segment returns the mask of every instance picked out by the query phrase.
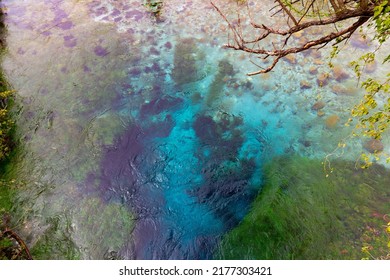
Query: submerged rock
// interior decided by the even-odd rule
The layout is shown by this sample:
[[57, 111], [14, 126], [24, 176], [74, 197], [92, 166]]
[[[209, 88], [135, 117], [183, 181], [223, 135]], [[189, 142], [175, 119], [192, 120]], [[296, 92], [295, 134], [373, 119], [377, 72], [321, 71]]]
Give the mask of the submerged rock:
[[328, 84], [329, 76], [330, 75], [326, 73], [322, 73], [317, 76], [317, 84], [320, 86], [324, 86]]
[[379, 152], [383, 151], [384, 147], [383, 143], [378, 139], [371, 139], [367, 141], [366, 141], [363, 146], [365, 149], [371, 153]]
[[369, 49], [369, 40], [366, 38], [365, 38], [358, 34], [354, 35], [350, 37], [352, 38], [350, 40], [351, 44], [353, 47], [366, 50]]
[[309, 72], [311, 75], [315, 75], [319, 72], [318, 71], [317, 67], [313, 66], [309, 68]]
[[332, 115], [327, 118], [326, 117], [325, 124], [326, 128], [331, 129], [335, 128], [340, 120], [340, 117], [336, 115]]
[[288, 54], [290, 55], [285, 56], [283, 59], [289, 63], [293, 65], [297, 63], [296, 55], [292, 54]]
[[313, 105], [311, 108], [313, 110], [317, 111], [324, 108], [326, 104], [324, 103], [326, 102], [320, 101], [319, 101], [314, 104]]
[[358, 90], [358, 87], [356, 87], [356, 84], [351, 83], [347, 84], [349, 83], [342, 85], [336, 84], [331, 86], [331, 89], [333, 93], [337, 95], [350, 96], [357, 94]]
[[100, 148], [104, 145], [112, 145], [116, 136], [117, 136], [122, 132], [123, 128], [123, 122], [119, 116], [110, 112], [98, 117], [93, 120], [88, 128], [87, 132], [88, 136], [87, 138], [92, 145], [96, 148]]
[[349, 74], [340, 66], [334, 66], [332, 70], [333, 77], [335, 80], [339, 82], [345, 80], [349, 78]]
[[365, 73], [372, 73], [376, 71], [377, 67], [377, 62], [375, 61], [370, 63], [369, 63], [365, 65], [364, 70]]
[[300, 88], [303, 89], [308, 89], [312, 87], [311, 83], [306, 80], [302, 80], [300, 83]]

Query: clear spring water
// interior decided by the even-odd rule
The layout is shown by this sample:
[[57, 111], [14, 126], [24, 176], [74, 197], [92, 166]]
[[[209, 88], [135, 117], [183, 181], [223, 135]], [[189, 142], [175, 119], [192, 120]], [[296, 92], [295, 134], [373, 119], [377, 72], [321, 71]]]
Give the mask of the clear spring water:
[[[18, 134], [22, 143], [12, 176], [20, 188], [17, 199], [19, 205], [17, 226], [32, 248], [50, 244], [43, 258], [65, 258], [74, 257], [98, 259], [112, 256], [129, 259], [211, 259], [221, 237], [241, 221], [262, 184], [262, 165], [277, 155], [298, 153], [310, 157], [323, 157], [336, 147], [339, 140], [350, 132], [340, 121], [335, 129], [325, 122], [326, 117], [337, 114], [343, 121], [348, 115], [348, 108], [361, 93], [335, 95], [332, 85], [339, 84], [349, 90], [355, 86], [352, 72], [344, 67], [345, 75], [341, 82], [333, 80], [325, 87], [319, 89], [316, 74], [309, 74], [309, 67], [314, 65], [319, 73], [326, 67], [326, 53], [299, 54], [300, 63], [282, 62], [271, 75], [249, 78], [244, 74], [255, 68], [245, 56], [220, 48], [226, 39], [226, 26], [207, 1], [165, 0], [161, 17], [156, 17], [143, 6], [142, 1], [86, 0], [33, 0], [17, 1], [7, 0], [2, 3], [7, 8], [8, 50], [2, 63], [10, 82], [17, 91], [20, 104], [18, 116]], [[362, 149], [360, 140], [355, 140], [344, 153], [353, 159]], [[319, 117], [311, 107], [318, 99], [326, 102], [325, 117]], [[224, 7], [232, 12], [236, 9], [236, 1], [229, 1]], [[299, 85], [302, 78], [310, 84], [309, 88]], [[351, 52], [352, 57], [359, 51], [355, 48]]]

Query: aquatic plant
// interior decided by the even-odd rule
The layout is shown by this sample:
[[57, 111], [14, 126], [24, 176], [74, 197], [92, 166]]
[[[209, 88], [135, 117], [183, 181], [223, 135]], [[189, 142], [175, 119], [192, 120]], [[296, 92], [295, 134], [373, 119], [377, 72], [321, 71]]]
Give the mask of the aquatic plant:
[[[384, 215], [382, 219], [388, 223], [381, 228], [366, 226], [363, 233], [364, 239], [363, 246], [361, 249], [362, 254], [364, 255], [363, 259], [368, 260], [366, 259], [383, 260], [390, 260], [390, 223], [388, 217], [388, 215]], [[383, 231], [387, 236], [387, 242], [388, 240], [387, 246], [383, 246]]]
[[215, 118], [205, 115], [199, 115], [193, 123], [193, 128], [202, 145], [209, 148], [211, 153], [210, 157], [218, 159], [232, 159], [236, 158], [239, 149], [242, 145], [244, 141], [241, 129], [241, 125], [243, 124], [243, 120], [240, 116], [236, 116], [221, 112]]
[[234, 69], [232, 64], [228, 61], [224, 59], [218, 62], [218, 71], [215, 76], [209, 88], [209, 89], [206, 100], [206, 105], [210, 106], [222, 96], [224, 87], [226, 85], [226, 81], [225, 79], [234, 75]]
[[148, 10], [150, 12], [157, 16], [159, 16], [161, 13], [163, 6], [163, 1], [161, 0], [144, 0], [144, 4], [143, 4]]
[[[121, 248], [131, 235], [134, 225], [134, 216], [122, 204], [111, 202], [112, 203], [107, 203], [98, 198], [86, 198], [81, 205], [81, 212], [75, 218], [76, 227], [81, 230], [75, 232], [74, 238], [77, 244], [84, 245], [89, 252], [87, 257], [101, 259], [105, 255], [107, 251], [115, 251], [116, 252]], [[94, 236], [91, 236], [90, 232], [94, 232]], [[101, 213], [96, 217], [95, 213]]]
[[172, 77], [177, 85], [182, 85], [187, 83], [194, 82], [202, 78], [200, 71], [204, 66], [205, 54], [197, 45], [196, 39], [191, 38], [185, 38], [178, 41], [175, 48], [174, 59], [174, 67], [172, 73]]
[[[325, 177], [319, 161], [305, 158], [292, 158], [282, 157], [274, 160], [265, 167], [265, 183], [260, 193], [252, 205], [251, 210], [239, 226], [227, 234], [222, 241], [220, 250], [217, 254], [218, 258], [235, 259], [360, 259], [365, 256], [361, 253], [361, 248], [371, 242], [375, 242], [371, 253], [378, 256], [383, 254], [382, 249], [387, 247], [388, 237], [383, 230], [382, 216], [390, 212], [388, 201], [390, 191], [387, 187], [390, 183], [389, 172], [383, 167], [375, 164], [369, 170], [355, 169], [353, 162], [335, 162], [336, 169], [331, 177]], [[377, 230], [376, 240], [368, 240], [364, 233], [367, 227]]]

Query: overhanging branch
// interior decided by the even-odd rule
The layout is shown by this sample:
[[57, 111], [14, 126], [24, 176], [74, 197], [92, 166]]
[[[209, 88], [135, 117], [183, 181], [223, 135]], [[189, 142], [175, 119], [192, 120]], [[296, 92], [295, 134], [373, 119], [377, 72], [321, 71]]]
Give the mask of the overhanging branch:
[[[251, 20], [252, 27], [256, 30], [260, 30], [261, 34], [255, 38], [250, 40], [245, 38], [242, 32], [242, 27], [232, 25], [223, 12], [212, 2], [211, 3], [214, 8], [227, 23], [230, 30], [234, 33], [233, 42], [228, 42], [224, 47], [249, 53], [258, 54], [274, 58], [273, 62], [267, 68], [248, 74], [250, 76], [269, 72], [275, 67], [279, 60], [289, 54], [297, 53], [320, 46], [323, 46], [334, 40], [336, 44], [349, 38], [356, 30], [370, 19], [374, 14], [374, 9], [377, 1], [359, 0], [364, 2], [365, 6], [355, 5], [355, 7], [346, 4], [350, 3], [339, 0], [335, 0], [331, 2], [334, 11], [327, 17], [321, 18], [319, 11], [318, 14], [319, 19], [303, 21], [310, 9], [314, 9], [314, 3], [321, 0], [308, 0], [308, 1], [298, 20], [292, 13], [293, 9], [285, 5], [283, 0], [275, 0], [280, 8], [280, 11], [284, 11], [284, 18], [287, 29], [282, 29], [272, 28], [264, 24], [259, 24], [255, 23]], [[287, 45], [288, 41], [292, 35], [300, 31], [316, 26], [328, 26], [337, 23], [343, 23], [344, 27], [339, 30], [336, 27], [329, 31], [319, 38], [311, 40], [301, 45], [289, 47]], [[259, 44], [267, 37], [271, 39], [276, 39], [271, 41], [273, 50]], [[284, 42], [281, 47], [275, 47], [275, 42]], [[294, 26], [290, 27], [288, 23], [289, 19], [294, 22]], [[346, 21], [354, 18], [358, 19], [352, 23]], [[250, 45], [256, 43], [257, 48]], [[291, 5], [297, 3], [295, 0]], [[239, 26], [241, 21], [239, 20]]]

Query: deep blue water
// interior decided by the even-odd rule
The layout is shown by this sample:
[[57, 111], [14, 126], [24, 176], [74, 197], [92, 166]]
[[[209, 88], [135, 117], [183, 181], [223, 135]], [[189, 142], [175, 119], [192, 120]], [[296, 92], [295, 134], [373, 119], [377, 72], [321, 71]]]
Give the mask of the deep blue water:
[[[114, 145], [105, 146], [99, 172], [88, 175], [87, 186], [99, 179], [99, 194], [109, 203], [113, 201], [126, 204], [137, 217], [132, 248], [124, 248], [124, 252], [133, 252], [130, 257], [140, 259], [198, 259], [211, 258], [219, 237], [225, 232], [238, 224], [248, 211], [251, 201], [261, 186], [261, 168], [263, 161], [267, 159], [267, 135], [258, 128], [254, 128], [241, 116], [215, 110], [205, 110], [180, 92], [169, 92], [165, 89], [174, 88], [175, 84], [167, 84], [157, 91], [150, 101], [131, 112], [132, 118], [122, 134], [115, 139]], [[130, 112], [121, 111], [122, 115]]]

